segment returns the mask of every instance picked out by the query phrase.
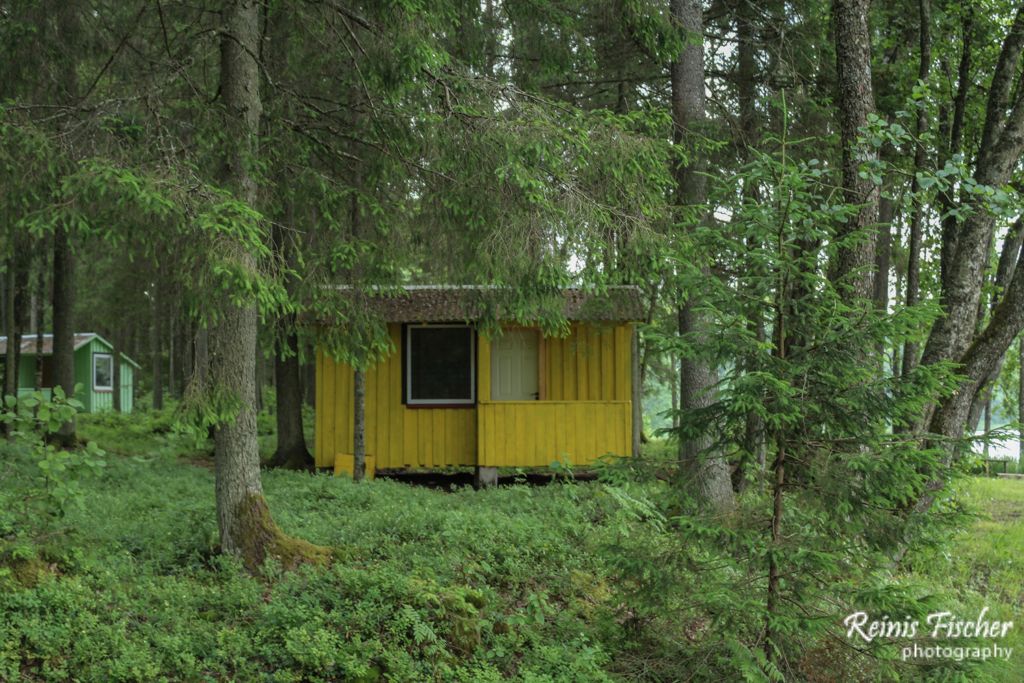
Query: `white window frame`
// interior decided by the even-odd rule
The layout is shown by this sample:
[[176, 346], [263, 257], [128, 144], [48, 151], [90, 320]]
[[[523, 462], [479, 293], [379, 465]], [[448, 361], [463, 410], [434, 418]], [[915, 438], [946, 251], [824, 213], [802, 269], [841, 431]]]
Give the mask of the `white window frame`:
[[[407, 324], [406, 329], [405, 347], [406, 365], [406, 405], [413, 406], [427, 406], [431, 405], [448, 406], [476, 405], [476, 335], [473, 326], [462, 324]], [[415, 330], [424, 328], [430, 329], [445, 328], [456, 328], [469, 330], [470, 336], [470, 397], [466, 399], [414, 399], [412, 389], [412, 336]]]
[[[94, 391], [114, 391], [114, 361], [113, 354], [107, 353], [94, 353], [92, 357], [93, 358], [92, 367], [92, 383]], [[101, 358], [109, 359], [110, 365], [110, 386], [102, 386], [97, 384], [96, 379], [97, 360]]]

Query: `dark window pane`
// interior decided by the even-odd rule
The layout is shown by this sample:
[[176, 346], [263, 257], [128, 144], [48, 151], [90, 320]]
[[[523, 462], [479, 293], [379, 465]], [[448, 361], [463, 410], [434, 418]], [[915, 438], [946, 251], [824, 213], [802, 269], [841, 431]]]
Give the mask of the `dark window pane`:
[[468, 401], [473, 399], [472, 386], [472, 330], [467, 327], [410, 327], [409, 340], [411, 391], [410, 400], [435, 400]]

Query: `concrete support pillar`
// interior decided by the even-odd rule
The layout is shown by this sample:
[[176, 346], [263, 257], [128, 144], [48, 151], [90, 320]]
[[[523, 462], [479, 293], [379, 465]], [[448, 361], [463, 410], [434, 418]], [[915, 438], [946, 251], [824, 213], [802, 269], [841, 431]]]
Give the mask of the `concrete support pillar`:
[[475, 471], [474, 482], [474, 486], [478, 489], [487, 487], [496, 486], [498, 482], [498, 471], [497, 467], [486, 467], [478, 466]]

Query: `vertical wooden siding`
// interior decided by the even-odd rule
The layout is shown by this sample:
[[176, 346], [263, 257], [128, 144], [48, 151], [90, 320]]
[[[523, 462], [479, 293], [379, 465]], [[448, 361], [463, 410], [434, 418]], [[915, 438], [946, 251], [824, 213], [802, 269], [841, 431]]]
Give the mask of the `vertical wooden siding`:
[[479, 465], [487, 466], [547, 467], [554, 461], [566, 461], [575, 465], [588, 464], [606, 454], [629, 455], [631, 450], [631, 403], [627, 401], [498, 401], [481, 403], [479, 407]]
[[[545, 466], [564, 456], [576, 464], [585, 464], [606, 453], [629, 454], [631, 427], [631, 324], [572, 324], [569, 337], [545, 339], [542, 363], [548, 401], [490, 403], [490, 343], [480, 337], [477, 348], [477, 407], [467, 408], [408, 408], [402, 404], [401, 325], [389, 325], [394, 352], [367, 372], [366, 424], [367, 452], [375, 456], [377, 469], [474, 465]], [[318, 467], [333, 467], [335, 454], [353, 452], [352, 369], [318, 350], [316, 369], [315, 459]]]
[[[392, 354], [366, 372], [366, 451], [374, 456], [377, 469], [418, 467], [433, 468], [476, 464], [476, 409], [472, 406], [465, 408], [408, 408], [402, 403], [401, 326], [393, 323], [389, 328], [394, 349]], [[318, 350], [316, 388], [315, 459], [318, 467], [333, 467], [335, 454], [353, 452], [352, 369], [346, 364], [334, 362], [328, 355]]]
[[549, 338], [545, 340], [546, 354], [545, 363], [547, 398], [553, 401], [595, 401], [630, 400], [631, 384], [630, 364], [631, 360], [631, 324], [606, 325], [574, 323], [569, 336], [562, 338]]
[[122, 361], [121, 365], [120, 376], [121, 384], [120, 388], [121, 396], [121, 412], [127, 414], [132, 412], [133, 406], [133, 397], [134, 367], [129, 363]]

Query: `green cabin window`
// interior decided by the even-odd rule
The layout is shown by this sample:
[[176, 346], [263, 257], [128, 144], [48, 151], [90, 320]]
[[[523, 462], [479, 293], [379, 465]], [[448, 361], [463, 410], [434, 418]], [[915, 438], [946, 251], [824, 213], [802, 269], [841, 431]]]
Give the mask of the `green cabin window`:
[[472, 328], [465, 325], [408, 325], [406, 332], [406, 342], [405, 393], [407, 405], [441, 406], [448, 405], [471, 405], [475, 403], [475, 336]]
[[113, 391], [113, 358], [111, 354], [99, 353], [93, 354], [93, 389], [96, 391]]

